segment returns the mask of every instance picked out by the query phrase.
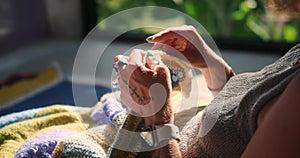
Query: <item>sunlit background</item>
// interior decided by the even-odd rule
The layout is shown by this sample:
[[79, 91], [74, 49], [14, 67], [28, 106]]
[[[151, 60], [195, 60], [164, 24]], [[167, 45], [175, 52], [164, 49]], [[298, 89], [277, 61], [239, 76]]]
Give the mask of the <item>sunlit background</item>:
[[[274, 14], [272, 11], [265, 9], [264, 0], [189, 0], [146, 0], [142, 1], [120, 0], [96, 0], [96, 4], [97, 22], [98, 22], [115, 13], [133, 7], [145, 6], [149, 5], [154, 6], [160, 6], [172, 8], [183, 12], [191, 16], [204, 26], [213, 37], [218, 38], [229, 38], [255, 40], [259, 41], [286, 42], [293, 43], [300, 40], [300, 20]], [[133, 23], [151, 23], [156, 18], [164, 18], [168, 16], [162, 12], [150, 15], [150, 14], [146, 12], [143, 14], [136, 15], [127, 19], [121, 19], [124, 20], [129, 20]], [[170, 15], [168, 23], [181, 24], [188, 24], [189, 22], [179, 17], [171, 17]], [[122, 26], [113, 26], [109, 25], [103, 25], [102, 28], [107, 29], [115, 29], [122, 30]], [[150, 30], [140, 30], [140, 33], [154, 33]]]
[[[118, 25], [103, 22], [104, 19], [121, 11], [135, 7], [156, 6], [171, 8], [189, 15], [198, 21], [209, 33], [214, 39], [221, 52], [223, 57], [233, 68], [238, 73], [256, 71], [273, 62], [294, 45], [300, 41], [300, 19], [277, 15], [265, 8], [263, 0], [28, 0], [24, 1], [14, 0], [0, 0], [0, 116], [11, 112], [53, 104], [74, 104], [72, 93], [72, 72], [76, 55], [82, 41], [91, 30], [96, 27], [101, 33], [95, 41], [91, 41], [91, 46], [104, 46], [104, 41], [113, 33], [119, 32], [123, 33], [127, 28], [122, 22], [137, 26], [143, 26], [160, 21], [157, 19], [166, 19], [157, 25], [164, 26], [178, 26], [191, 23], [181, 15], [176, 16], [163, 12], [145, 12], [137, 14], [128, 15], [127, 18], [118, 19]], [[96, 76], [85, 76], [85, 67], [75, 84], [79, 84], [83, 99], [82, 103], [91, 106], [95, 104], [89, 97], [91, 92], [87, 87], [92, 84], [88, 78], [96, 77], [96, 89], [98, 97], [110, 91], [110, 77], [112, 70], [113, 57], [128, 50], [136, 45], [146, 43], [144, 38], [160, 30], [152, 28], [142, 28], [124, 33], [105, 49], [105, 58], [97, 66]], [[88, 69], [89, 61], [84, 61]], [[101, 21], [101, 25], [95, 26]]]

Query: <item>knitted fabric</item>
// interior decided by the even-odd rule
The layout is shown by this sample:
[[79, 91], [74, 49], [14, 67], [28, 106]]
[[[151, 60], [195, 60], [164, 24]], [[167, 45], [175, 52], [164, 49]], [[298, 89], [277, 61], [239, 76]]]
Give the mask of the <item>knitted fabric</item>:
[[90, 116], [96, 123], [97, 125], [108, 124], [113, 124], [114, 121], [116, 123], [119, 124], [115, 121], [120, 121], [120, 118], [119, 113], [122, 112], [126, 112], [126, 109], [122, 106], [120, 102], [118, 101], [113, 97], [109, 97], [103, 104], [102, 106], [98, 107], [94, 110], [93, 111]]
[[49, 131], [48, 131], [39, 135], [28, 140], [20, 147], [15, 156], [15, 158], [51, 158], [52, 153], [58, 141], [62, 138], [76, 133], [74, 131], [66, 130], [51, 130]]
[[300, 65], [292, 67], [300, 58], [300, 45], [297, 45], [284, 56], [271, 65], [267, 66], [260, 71], [255, 73], [246, 73], [235, 76], [231, 78], [223, 89], [205, 110], [203, 113], [199, 113], [186, 124], [181, 133], [181, 138], [180, 147], [184, 157], [198, 157], [231, 158], [240, 157], [243, 152], [246, 148], [257, 127], [257, 117], [260, 110], [267, 101], [283, 92], [284, 89], [293, 78], [295, 76], [300, 73]]
[[39, 108], [36, 109], [28, 110], [16, 113], [8, 114], [10, 115], [1, 116], [0, 119], [0, 128], [1, 128], [7, 125], [14, 123], [19, 122], [30, 119], [34, 118], [35, 114], [41, 109]]
[[53, 158], [77, 157], [99, 158], [105, 158], [106, 156], [107, 150], [108, 148], [112, 143], [114, 139], [116, 133], [116, 129], [113, 126], [109, 125], [101, 125], [87, 130], [78, 134], [63, 138], [58, 144], [55, 149], [52, 155]]
[[75, 135], [70, 136], [65, 138], [60, 141], [54, 151], [52, 157], [91, 157], [95, 158], [100, 157], [106, 157], [107, 150], [112, 143], [115, 137], [116, 133], [116, 127], [119, 127], [122, 123], [125, 117], [126, 110], [116, 98], [112, 97], [107, 97], [103, 102], [102, 106], [99, 106], [92, 111], [90, 117], [95, 121], [97, 126], [88, 130]]
[[[87, 122], [83, 114], [76, 113], [65, 110], [70, 108], [70, 107], [64, 108], [64, 106], [60, 106], [54, 105], [56, 106], [50, 106], [44, 109], [49, 112], [44, 113], [43, 110], [37, 111], [33, 118], [7, 125], [0, 129], [0, 158], [10, 158], [14, 156], [16, 152], [22, 145], [26, 140], [46, 131], [53, 130], [65, 129], [75, 131], [82, 131], [88, 128], [85, 122]], [[53, 108], [53, 112], [50, 115], [49, 113]], [[9, 118], [9, 114], [5, 117]]]
[[[100, 102], [95, 106], [91, 108], [62, 105], [55, 105], [47, 107], [24, 111], [7, 115], [0, 118], [2, 127], [0, 130], [0, 158], [12, 157], [17, 153], [16, 157], [46, 157], [52, 154], [54, 147], [58, 141], [64, 145], [66, 153], [72, 153], [72, 149], [77, 147], [71, 142], [82, 142], [76, 144], [91, 144], [95, 137], [100, 137], [99, 138], [96, 146], [97, 146], [97, 154], [103, 155], [104, 152], [98, 153], [98, 151], [102, 151], [108, 147], [109, 142], [108, 138], [112, 138], [115, 132], [113, 127], [106, 125], [101, 126], [87, 130], [87, 128], [95, 126], [95, 123], [100, 122], [99, 118], [93, 120], [92, 114], [97, 115], [99, 114], [104, 119], [108, 120], [109, 124], [113, 124], [110, 118], [115, 120], [116, 118], [121, 119], [118, 112], [126, 110], [121, 108], [120, 103], [110, 97], [114, 94], [107, 94], [102, 97]], [[85, 131], [84, 134], [75, 134], [75, 139], [69, 135], [77, 131]], [[101, 113], [97, 113], [98, 108], [106, 109]], [[64, 134], [67, 132], [58, 132], [60, 131], [69, 131], [72, 133]], [[70, 139], [61, 139], [68, 135]], [[86, 150], [92, 149], [87, 146]], [[90, 137], [87, 140], [84, 136]], [[100, 132], [104, 133], [103, 136]]]
[[[12, 116], [20, 115], [20, 117], [27, 112], [31, 114], [27, 119], [17, 120], [13, 124], [8, 124], [0, 130], [0, 157], [13, 157], [17, 151], [16, 157], [36, 157], [48, 156], [52, 151], [54, 157], [66, 157], [64, 156], [74, 157], [74, 155], [95, 157], [105, 157], [109, 146], [111, 146], [116, 135], [117, 130], [123, 123], [124, 119], [126, 116], [125, 109], [118, 108], [120, 103], [109, 94], [104, 96], [98, 104], [94, 107], [90, 108], [56, 105], [51, 106], [34, 110], [25, 111], [11, 115]], [[87, 116], [92, 118], [92, 114], [100, 108], [106, 109], [106, 112], [102, 111], [99, 115], [103, 115], [102, 118], [109, 120], [109, 124], [103, 124], [87, 130], [87, 128], [95, 126], [94, 122], [88, 121]], [[188, 119], [179, 119], [182, 118], [190, 118], [190, 112], [184, 112], [175, 114], [175, 123], [183, 126]], [[58, 132], [60, 131], [69, 131], [74, 134], [66, 136], [65, 132]], [[57, 144], [54, 153], [53, 150], [53, 144]], [[4, 118], [10, 118], [9, 114]], [[195, 111], [193, 108], [189, 111]], [[112, 104], [118, 104], [117, 106]], [[75, 133], [76, 131], [81, 133]]]

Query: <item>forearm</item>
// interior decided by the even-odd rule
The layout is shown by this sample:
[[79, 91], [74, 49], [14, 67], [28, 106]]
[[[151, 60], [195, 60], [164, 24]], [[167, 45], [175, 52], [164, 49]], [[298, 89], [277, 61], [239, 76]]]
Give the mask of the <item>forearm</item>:
[[200, 67], [196, 68], [199, 69], [202, 73], [206, 81], [208, 88], [210, 89], [214, 96], [218, 94], [218, 93], [224, 86], [229, 79], [231, 77], [235, 75], [234, 71], [231, 68], [223, 59], [215, 54], [212, 50], [208, 48], [207, 51], [212, 51], [208, 53], [205, 54], [210, 54], [204, 57], [207, 67]]
[[[178, 144], [178, 140], [170, 137], [170, 139], [161, 141], [162, 142], [157, 142], [159, 148], [152, 151], [152, 157], [155, 158], [159, 157], [160, 158], [179, 158], [181, 157], [181, 153]], [[167, 99], [166, 105], [162, 107], [162, 108], [155, 116], [151, 117], [145, 117], [144, 119], [146, 127], [152, 125], [159, 125], [174, 124], [174, 113], [171, 104], [172, 101], [169, 99]], [[166, 131], [160, 131], [156, 129], [155, 128], [156, 132], [168, 132]]]

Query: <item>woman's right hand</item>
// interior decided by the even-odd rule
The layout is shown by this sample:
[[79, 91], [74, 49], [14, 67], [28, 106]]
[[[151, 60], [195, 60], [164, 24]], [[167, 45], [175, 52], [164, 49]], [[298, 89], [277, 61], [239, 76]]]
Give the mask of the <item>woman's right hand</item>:
[[172, 90], [171, 86], [170, 73], [168, 68], [163, 64], [161, 60], [155, 59], [148, 55], [146, 51], [138, 49], [134, 49], [129, 57], [119, 55], [114, 58], [115, 63], [114, 64], [117, 69], [118, 73], [118, 81], [120, 88], [120, 96], [121, 102], [135, 112], [140, 116], [144, 118], [146, 128], [150, 125], [160, 125], [173, 122], [174, 116], [173, 108], [171, 105], [171, 94]]
[[172, 27], [162, 31], [154, 35], [147, 38], [148, 43], [154, 43], [153, 49], [163, 50], [164, 51], [180, 58], [180, 55], [176, 54], [176, 51], [174, 54], [174, 49], [170, 48], [172, 47], [174, 48], [182, 54], [189, 62], [193, 67], [198, 68], [206, 68], [208, 60], [210, 60], [214, 58], [218, 58], [218, 56], [209, 48], [205, 42], [198, 33], [196, 29], [192, 26], [184, 25], [185, 26], [176, 27]]

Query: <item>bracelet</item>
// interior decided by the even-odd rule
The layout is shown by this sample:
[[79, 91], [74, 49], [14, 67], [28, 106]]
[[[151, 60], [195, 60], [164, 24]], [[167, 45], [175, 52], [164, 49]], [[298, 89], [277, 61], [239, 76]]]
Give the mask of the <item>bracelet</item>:
[[[227, 81], [232, 77], [236, 75], [234, 71], [230, 68], [225, 68], [226, 73], [226, 81]], [[226, 70], [229, 70], [229, 72], [227, 71]]]
[[162, 125], [152, 125], [144, 129], [143, 132], [140, 133], [140, 135], [147, 143], [150, 147], [155, 147], [153, 148], [160, 147], [161, 147], [168, 144], [163, 144], [164, 141], [169, 140], [176, 139], [174, 140], [180, 141], [179, 129], [176, 125], [172, 124], [166, 124]]

